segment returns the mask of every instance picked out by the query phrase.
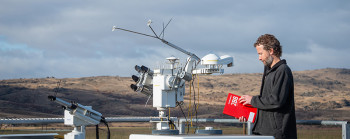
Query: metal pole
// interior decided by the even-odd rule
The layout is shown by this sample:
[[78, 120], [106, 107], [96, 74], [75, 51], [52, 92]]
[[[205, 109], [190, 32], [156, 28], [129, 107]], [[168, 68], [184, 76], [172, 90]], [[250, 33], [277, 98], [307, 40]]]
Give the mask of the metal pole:
[[350, 125], [347, 123], [343, 123], [342, 126], [342, 139], [350, 139]]
[[247, 133], [248, 135], [252, 135], [252, 123], [251, 122], [247, 122]]
[[179, 124], [178, 123], [179, 127], [178, 125], [179, 129], [179, 134], [185, 134], [185, 124], [182, 122], [178, 122]]
[[243, 135], [246, 135], [247, 134], [246, 125], [247, 124], [243, 124]]

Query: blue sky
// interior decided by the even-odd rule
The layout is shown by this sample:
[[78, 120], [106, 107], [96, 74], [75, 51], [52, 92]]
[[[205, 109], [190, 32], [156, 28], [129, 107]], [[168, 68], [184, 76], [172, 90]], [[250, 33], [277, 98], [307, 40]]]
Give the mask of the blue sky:
[[234, 57], [235, 61], [234, 67], [225, 69], [226, 73], [255, 73], [262, 72], [263, 68], [253, 44], [260, 35], [267, 33], [274, 34], [280, 41], [283, 47], [283, 57], [294, 71], [309, 70], [327, 68], [350, 68], [349, 56], [350, 48], [348, 41], [350, 34], [350, 0], [307, 0], [282, 1], [262, 0], [235, 1], [221, 0], [212, 1], [206, 0], [195, 1], [183, 0], [172, 1], [168, 0], [152, 0], [148, 1], [134, 0], [123, 1], [117, 0], [112, 1], [106, 0], [95, 1], [91, 0], [60, 1], [46, 0], [1, 0], [0, 5], [0, 79], [53, 77], [60, 78], [99, 76], [105, 75], [112, 76], [130, 76], [136, 73], [133, 69], [134, 65], [145, 65], [151, 68], [164, 64], [166, 57], [175, 56], [184, 61], [187, 56], [163, 44], [159, 40], [121, 31], [111, 31], [112, 25], [148, 34], [152, 34], [151, 30], [146, 26], [149, 19], [153, 21], [152, 27], [159, 33], [163, 24], [173, 19], [165, 31], [165, 39], [172, 43], [201, 57], [209, 53], [220, 55], [228, 54]]

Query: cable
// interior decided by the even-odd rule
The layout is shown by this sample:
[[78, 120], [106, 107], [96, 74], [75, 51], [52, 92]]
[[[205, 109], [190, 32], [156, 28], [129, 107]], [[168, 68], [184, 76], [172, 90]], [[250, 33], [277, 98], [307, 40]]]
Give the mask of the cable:
[[197, 93], [198, 93], [197, 98], [197, 110], [199, 107], [199, 78], [197, 76], [199, 75], [196, 76], [197, 80], [197, 90], [198, 88]]
[[97, 123], [96, 128], [96, 139], [99, 139], [99, 127]]
[[[189, 86], [190, 84], [190, 95], [189, 99], [190, 97], [188, 112], [188, 117], [190, 117], [191, 121], [191, 128], [193, 125], [192, 117], [193, 115], [193, 111], [191, 106], [192, 104], [192, 88], [193, 90], [193, 100], [194, 98], [193, 105], [195, 113], [196, 123], [195, 131], [197, 130], [198, 126], [198, 110], [197, 112], [199, 102], [199, 100], [197, 105], [196, 103], [196, 93], [194, 85], [194, 82], [197, 76], [192, 74], [192, 81], [191, 79]], [[188, 130], [187, 135], [189, 131], [189, 123], [188, 125]], [[186, 120], [186, 125], [187, 123], [187, 118]], [[199, 93], [198, 91], [198, 95], [199, 97]], [[198, 89], [199, 91], [199, 88]]]
[[[189, 101], [188, 114], [189, 119], [190, 117], [191, 126], [192, 128], [192, 112], [191, 105], [192, 101], [191, 103], [192, 98], [191, 89], [192, 89], [191, 86], [191, 82], [189, 83], [190, 87], [189, 86], [190, 90], [190, 94], [189, 99], [190, 99]], [[187, 120], [186, 119], [186, 123], [188, 127], [187, 135], [189, 133], [190, 123], [189, 125]]]
[[[196, 119], [198, 114], [197, 111], [198, 109], [199, 111], [199, 78], [197, 76], [198, 76], [200, 75], [196, 75], [196, 76], [197, 82], [197, 90], [198, 88], [197, 92], [198, 96], [197, 94], [197, 101], [196, 114]], [[198, 118], [197, 121], [196, 125], [198, 125]]]
[[[169, 126], [173, 125], [175, 129], [177, 129], [176, 125], [174, 123], [170, 118], [170, 116], [168, 116], [168, 118]], [[170, 126], [169, 128], [171, 129]]]
[[182, 102], [180, 103], [179, 104], [180, 108], [182, 113], [186, 120], [186, 123], [188, 126], [187, 130], [188, 128], [187, 135], [189, 132], [189, 124], [187, 122], [187, 118], [181, 106], [181, 105], [185, 104]]
[[192, 126], [192, 115], [191, 111], [192, 113], [191, 106], [192, 100], [191, 102], [192, 99], [191, 88], [192, 90], [191, 85], [191, 81], [189, 85], [190, 85], [189, 89], [190, 87], [190, 93], [189, 100], [190, 98], [189, 102], [188, 113], [188, 117], [190, 118], [191, 122], [191, 128]]
[[199, 104], [196, 104], [196, 94], [195, 90], [194, 83], [195, 80], [197, 75], [194, 75], [193, 78], [192, 82], [191, 82], [194, 93], [193, 97], [194, 101], [194, 103], [193, 101], [195, 113], [196, 121], [196, 126], [194, 132], [195, 134], [196, 129], [197, 131], [198, 125], [198, 116], [197, 105]]
[[170, 119], [171, 115], [170, 117], [171, 112], [171, 108], [170, 107], [168, 108], [169, 112], [168, 117], [169, 125], [169, 129], [172, 129], [171, 123], [172, 125], [172, 123]]
[[[193, 87], [193, 95], [194, 93], [193, 98], [194, 102], [193, 100], [193, 105], [195, 112], [195, 117], [196, 115], [196, 96], [195, 98], [196, 94], [195, 91], [194, 84], [193, 84], [195, 76], [193, 76], [193, 80], [191, 82], [192, 87], [191, 85], [192, 89]], [[194, 135], [197, 127], [197, 123], [194, 131]], [[196, 120], [197, 122], [197, 117]]]
[[108, 130], [107, 135], [107, 139], [110, 139], [110, 130], [107, 122], [104, 117], [100, 117], [102, 118], [101, 121], [103, 123], [106, 125]]

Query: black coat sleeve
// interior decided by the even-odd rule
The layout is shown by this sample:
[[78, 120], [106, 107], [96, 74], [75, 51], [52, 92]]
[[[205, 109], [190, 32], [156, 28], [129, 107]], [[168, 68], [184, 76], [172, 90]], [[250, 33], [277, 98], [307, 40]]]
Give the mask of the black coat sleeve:
[[[258, 96], [253, 96], [251, 102], [252, 106], [261, 109], [269, 110], [281, 108], [282, 107], [286, 104], [288, 97], [292, 90], [293, 84], [293, 80], [289, 70], [284, 68], [282, 69], [284, 70], [277, 70], [274, 79], [274, 81], [269, 81], [265, 82], [264, 88], [262, 94]], [[272, 85], [270, 89], [266, 89], [267, 86], [271, 85], [272, 82]]]

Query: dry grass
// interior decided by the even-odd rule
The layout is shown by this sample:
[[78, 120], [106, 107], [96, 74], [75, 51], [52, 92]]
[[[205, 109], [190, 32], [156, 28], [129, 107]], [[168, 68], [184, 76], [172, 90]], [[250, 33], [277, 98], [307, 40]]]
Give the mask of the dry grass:
[[[130, 77], [107, 76], [102, 76], [98, 77], [72, 78], [57, 79], [53, 78], [0, 80], [0, 117], [62, 117], [63, 111], [57, 108], [57, 104], [51, 102], [47, 100], [47, 95], [52, 95], [58, 81], [61, 81], [61, 89], [57, 96], [67, 100], [72, 100], [80, 103], [84, 105], [91, 105], [96, 110], [104, 114], [104, 116], [152, 116], [157, 115], [157, 111], [151, 106], [144, 107], [147, 97], [132, 91], [128, 86], [133, 82]], [[350, 120], [348, 112], [350, 108], [350, 69], [319, 69], [321, 70], [303, 71], [299, 71], [293, 72], [295, 85], [295, 99], [298, 119], [345, 120]], [[253, 74], [230, 74], [210, 76], [211, 75], [198, 76], [196, 83], [194, 81], [196, 96], [198, 92], [198, 81], [199, 83], [199, 116], [205, 118], [211, 117], [226, 118], [222, 113], [223, 106], [226, 100], [228, 93], [233, 93], [239, 95], [247, 94], [252, 95], [258, 95], [259, 93], [262, 74], [255, 73]], [[184, 111], [187, 111], [188, 104], [190, 98], [189, 85], [187, 82]], [[174, 108], [171, 115], [183, 117], [182, 113], [178, 108]], [[193, 89], [191, 94], [193, 98]]]

